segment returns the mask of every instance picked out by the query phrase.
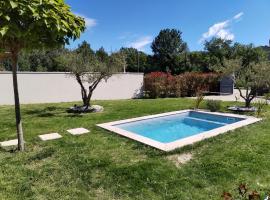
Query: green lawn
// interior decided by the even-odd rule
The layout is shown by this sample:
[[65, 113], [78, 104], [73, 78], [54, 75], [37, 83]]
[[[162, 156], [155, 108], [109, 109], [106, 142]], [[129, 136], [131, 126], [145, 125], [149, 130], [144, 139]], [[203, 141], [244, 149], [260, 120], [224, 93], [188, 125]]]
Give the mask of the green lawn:
[[[74, 115], [64, 112], [73, 103], [56, 104], [22, 105], [22, 113], [26, 144], [26, 152], [19, 153], [0, 151], [0, 199], [94, 199], [145, 199], [175, 199], [179, 200], [192, 199], [219, 199], [224, 190], [237, 194], [235, 188], [242, 182], [247, 183], [249, 187], [263, 193], [269, 192], [270, 186], [270, 109], [265, 113], [266, 119], [256, 124], [186, 147], [170, 153], [165, 153], [111, 133], [95, 126], [95, 124], [151, 114], [184, 109], [192, 107], [194, 101], [187, 99], [160, 99], [156, 100], [138, 100], [104, 101], [93, 102], [105, 107], [105, 112], [97, 114]], [[12, 106], [0, 106], [0, 141], [16, 137], [14, 124], [15, 118]], [[194, 155], [191, 161], [177, 168], [173, 162], [167, 159], [168, 155], [178, 154], [190, 151]], [[38, 140], [37, 135], [56, 131], [64, 136], [61, 140], [42, 142]], [[92, 133], [76, 137], [68, 135], [64, 130], [78, 127], [84, 127], [90, 129]], [[227, 105], [223, 104], [223, 108]]]

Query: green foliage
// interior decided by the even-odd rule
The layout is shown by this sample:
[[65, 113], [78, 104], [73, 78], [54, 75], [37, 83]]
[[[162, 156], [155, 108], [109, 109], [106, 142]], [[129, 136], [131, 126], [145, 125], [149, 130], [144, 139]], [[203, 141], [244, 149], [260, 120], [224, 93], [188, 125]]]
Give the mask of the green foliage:
[[149, 56], [143, 52], [138, 50], [134, 48], [126, 48], [122, 47], [119, 51], [126, 55], [126, 64], [127, 62], [126, 71], [129, 72], [142, 72], [147, 71], [151, 64], [149, 62]]
[[204, 45], [207, 53], [209, 66], [213, 68], [217, 68], [224, 67], [224, 60], [226, 59], [230, 59], [233, 55], [232, 41], [230, 40], [226, 40], [218, 38], [214, 38], [209, 41], [206, 41]]
[[266, 93], [264, 96], [267, 102], [268, 99], [269, 101], [270, 99], [270, 93]]
[[259, 98], [260, 99], [256, 99], [255, 104], [255, 105], [257, 109], [256, 113], [257, 117], [262, 117], [264, 111], [266, 106], [268, 105], [268, 95], [265, 95], [263, 99]]
[[261, 46], [258, 48], [261, 48], [265, 53], [268, 58], [269, 61], [270, 59], [270, 46]]
[[203, 51], [193, 51], [188, 53], [188, 59], [189, 71], [205, 72], [209, 72], [213, 70], [211, 68], [210, 65], [210, 58], [208, 53]]
[[57, 62], [57, 57], [68, 50], [61, 48], [59, 49], [54, 49], [50, 50], [42, 49], [40, 50], [38, 49], [30, 51], [23, 51], [20, 53], [19, 60], [19, 70], [22, 71], [65, 71], [65, 68]]
[[198, 91], [196, 95], [195, 103], [194, 108], [195, 109], [199, 109], [200, 105], [204, 99], [205, 96], [204, 96], [203, 92], [199, 91]]
[[82, 43], [78, 45], [78, 48], [74, 51], [79, 54], [80, 54], [85, 57], [87, 57], [94, 56], [95, 52], [94, 51], [91, 47], [90, 44], [85, 41], [82, 42]]
[[101, 48], [96, 51], [96, 55], [99, 61], [103, 62], [107, 62], [108, 58], [109, 60], [109, 55], [108, 54], [102, 46]]
[[[255, 48], [252, 44], [248, 45], [243, 45], [236, 43], [232, 46], [230, 41], [224, 41], [216, 39], [210, 42], [210, 49], [209, 47], [209, 43], [206, 43], [206, 50], [207, 48], [211, 59], [216, 58], [217, 61], [215, 61], [216, 65], [212, 65], [212, 68], [216, 71], [223, 73], [227, 75], [233, 75], [232, 77], [236, 88], [238, 88], [240, 95], [246, 102], [246, 107], [251, 107], [251, 102], [257, 95], [260, 90], [265, 88], [269, 88], [270, 84], [270, 64], [265, 54], [261, 48]], [[242, 92], [241, 88], [245, 88], [245, 93]], [[216, 45], [216, 43], [219, 44], [221, 45]]]
[[[246, 103], [246, 107], [250, 107], [251, 101], [257, 96], [258, 92], [261, 88], [269, 88], [270, 86], [270, 65], [269, 61], [260, 60], [262, 61], [257, 62], [257, 60], [250, 60], [246, 63], [247, 59], [245, 59], [247, 54], [244, 54], [242, 58], [239, 59], [229, 60], [225, 62], [227, 67], [228, 68], [224, 68], [224, 72], [234, 74], [234, 77], [235, 87], [239, 89], [240, 95], [245, 101]], [[242, 92], [241, 87], [245, 89], [245, 93]]]
[[211, 112], [215, 112], [220, 110], [221, 108], [221, 101], [217, 100], [207, 100], [206, 103], [206, 108], [210, 110]]
[[234, 46], [234, 50], [235, 58], [237, 59], [241, 59], [241, 64], [244, 68], [248, 67], [252, 64], [254, 63], [258, 63], [263, 60], [266, 61], [267, 59], [267, 57], [264, 51], [260, 48], [253, 47], [255, 46], [251, 44], [247, 45], [244, 45], [237, 43]]
[[181, 54], [185, 53], [188, 49], [187, 44], [183, 41], [181, 36], [182, 32], [178, 30], [174, 29], [162, 29], [159, 34], [154, 40], [151, 46], [152, 50], [154, 54], [154, 59], [164, 72], [169, 71], [174, 74], [185, 70], [181, 69], [184, 65], [184, 60], [185, 59], [181, 58]]
[[[83, 42], [76, 50], [67, 52], [63, 54], [58, 58], [58, 62], [65, 67], [67, 71], [71, 72], [71, 74], [77, 81], [81, 88], [82, 99], [84, 104], [87, 108], [90, 106], [90, 102], [93, 92], [102, 80], [107, 80], [114, 73], [118, 72], [122, 70], [125, 63], [125, 56], [120, 52], [113, 53], [109, 56], [102, 48], [95, 53], [91, 50], [90, 46], [87, 42]], [[87, 88], [85, 85], [86, 82]]]
[[8, 1], [0, 1], [0, 41], [1, 47], [11, 51], [17, 50], [23, 48], [38, 48], [45, 46], [53, 47], [66, 44], [71, 39], [75, 39], [79, 37], [81, 32], [85, 29], [85, 23], [83, 19], [71, 13], [69, 6], [66, 5], [63, 0], [12, 0]]
[[62, 55], [58, 61], [64, 65], [67, 71], [69, 71], [73, 74], [75, 75], [79, 75], [84, 77], [83, 80], [89, 83], [90, 83], [100, 78], [105, 78], [106, 79], [110, 77], [113, 73], [121, 71], [125, 62], [125, 57], [120, 53], [113, 53], [105, 60], [100, 60], [100, 58], [97, 54], [91, 55], [87, 54], [87, 55], [83, 54], [83, 52], [79, 52], [75, 51], [70, 51]]

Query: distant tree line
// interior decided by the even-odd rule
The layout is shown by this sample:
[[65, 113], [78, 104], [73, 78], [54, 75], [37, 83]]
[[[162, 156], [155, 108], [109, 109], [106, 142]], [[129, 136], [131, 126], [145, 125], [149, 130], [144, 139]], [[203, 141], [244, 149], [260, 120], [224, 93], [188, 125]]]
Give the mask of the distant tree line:
[[[142, 72], [147, 73], [157, 71], [169, 72], [173, 74], [180, 74], [184, 72], [214, 72], [217, 65], [224, 66], [224, 60], [233, 58], [237, 54], [243, 54], [243, 49], [249, 46], [250, 49], [258, 55], [268, 57], [270, 60], [270, 47], [266, 46], [256, 47], [252, 45], [243, 45], [238, 43], [234, 43], [229, 40], [225, 40], [218, 38], [214, 38], [209, 41], [205, 41], [203, 51], [189, 51], [187, 43], [183, 41], [181, 31], [174, 29], [163, 29], [153, 41], [151, 47], [153, 54], [150, 55], [131, 47], [123, 47], [118, 51], [125, 55], [126, 59], [126, 65], [123, 70], [127, 72]], [[19, 60], [19, 71], [50, 71], [52, 72], [57, 71], [68, 71], [69, 69], [63, 66], [61, 63], [57, 62], [57, 58], [69, 51], [64, 47], [61, 48], [53, 49], [46, 49], [27, 51], [28, 50], [22, 51]], [[90, 54], [99, 54], [105, 56], [109, 54], [102, 47], [95, 52], [85, 40], [80, 46], [86, 46]], [[6, 61], [0, 65], [0, 69], [5, 70], [11, 70], [11, 66], [9, 61]]]

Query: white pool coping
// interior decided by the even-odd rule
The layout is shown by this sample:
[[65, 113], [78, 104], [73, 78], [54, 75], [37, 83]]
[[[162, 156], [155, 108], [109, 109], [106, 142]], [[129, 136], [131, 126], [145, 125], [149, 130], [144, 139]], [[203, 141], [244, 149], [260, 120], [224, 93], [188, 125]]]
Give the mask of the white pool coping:
[[[234, 114], [229, 113], [211, 112], [204, 111], [198, 110], [193, 110], [190, 109], [186, 110], [176, 111], [159, 114], [151, 115], [140, 117], [123, 120], [115, 121], [96, 125], [100, 127], [123, 136], [137, 141], [164, 151], [171, 151], [177, 148], [180, 148], [184, 146], [190, 145], [208, 138], [210, 138], [227, 132], [244, 126], [258, 122], [263, 119], [250, 116]], [[127, 123], [137, 121], [154, 118], [166, 116], [183, 113], [191, 111], [197, 112], [199, 113], [203, 113], [228, 117], [234, 117], [244, 119], [244, 120], [230, 124], [225, 125], [221, 127], [217, 128], [184, 138], [168, 143], [162, 143], [152, 139], [139, 135], [135, 133], [124, 130], [115, 126], [123, 123]]]

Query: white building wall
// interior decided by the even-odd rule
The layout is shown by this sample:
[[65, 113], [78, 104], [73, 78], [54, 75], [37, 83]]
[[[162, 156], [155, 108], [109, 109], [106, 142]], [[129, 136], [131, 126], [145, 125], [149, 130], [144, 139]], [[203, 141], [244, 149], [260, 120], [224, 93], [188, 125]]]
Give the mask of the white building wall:
[[[76, 80], [67, 73], [49, 73], [20, 72], [18, 75], [18, 79], [20, 98], [21, 104], [38, 103], [68, 102], [75, 101], [80, 101], [81, 97], [80, 88]], [[108, 82], [103, 81], [100, 83], [94, 92], [92, 99], [100, 100], [127, 99], [135, 98], [140, 96], [143, 83], [143, 74], [139, 73], [122, 73], [120, 74], [115, 74], [106, 81]], [[9, 72], [0, 72], [0, 105], [9, 105], [14, 104], [13, 86], [12, 79], [12, 74]]]

